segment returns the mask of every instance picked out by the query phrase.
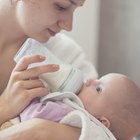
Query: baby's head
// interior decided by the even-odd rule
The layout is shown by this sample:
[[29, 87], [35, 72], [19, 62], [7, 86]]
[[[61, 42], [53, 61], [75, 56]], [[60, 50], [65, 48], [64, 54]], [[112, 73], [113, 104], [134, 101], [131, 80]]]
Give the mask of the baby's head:
[[125, 140], [126, 139], [128, 140], [135, 135], [139, 134], [140, 132], [140, 126], [138, 122], [140, 122], [140, 88], [131, 80], [127, 77], [121, 74], [111, 73], [113, 74], [108, 74], [102, 77], [98, 80], [90, 80], [85, 83], [78, 96], [82, 100], [85, 107], [87, 111], [93, 115], [98, 119], [107, 127], [113, 132], [117, 139], [121, 139]]

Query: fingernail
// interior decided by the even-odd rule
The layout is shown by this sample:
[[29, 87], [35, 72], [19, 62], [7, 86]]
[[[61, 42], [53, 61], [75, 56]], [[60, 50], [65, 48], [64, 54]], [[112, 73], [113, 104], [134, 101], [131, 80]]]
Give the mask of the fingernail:
[[55, 64], [52, 65], [53, 69], [57, 69], [55, 70], [59, 69], [59, 65]]
[[39, 57], [41, 60], [45, 60], [47, 58], [45, 56], [41, 55], [39, 55]]

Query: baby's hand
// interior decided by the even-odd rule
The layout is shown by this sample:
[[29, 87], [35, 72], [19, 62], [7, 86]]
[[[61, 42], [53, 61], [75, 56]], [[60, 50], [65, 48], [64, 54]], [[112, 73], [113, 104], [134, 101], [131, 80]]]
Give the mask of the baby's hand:
[[27, 56], [22, 59], [16, 66], [12, 72], [9, 82], [5, 90], [2, 94], [0, 98], [0, 104], [1, 102], [4, 109], [4, 114], [3, 114], [5, 118], [3, 121], [3, 122], [16, 116], [28, 105], [33, 98], [43, 96], [47, 94], [48, 93], [48, 89], [44, 87], [44, 86], [40, 79], [38, 78], [40, 74], [50, 72], [56, 71], [60, 68], [58, 67], [60, 66], [53, 64], [38, 66], [33, 68], [27, 69], [29, 65], [30, 64], [38, 62], [41, 62], [45, 60], [45, 57], [39, 55], [36, 55], [32, 56]]

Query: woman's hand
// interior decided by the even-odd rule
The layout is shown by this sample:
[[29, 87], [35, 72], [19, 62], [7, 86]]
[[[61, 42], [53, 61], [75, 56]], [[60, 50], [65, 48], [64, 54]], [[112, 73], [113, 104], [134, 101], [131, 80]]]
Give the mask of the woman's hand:
[[80, 135], [80, 129], [73, 127], [72, 127], [58, 123], [45, 120], [39, 119], [32, 119], [30, 120], [29, 120], [13, 126], [7, 129], [0, 131], [0, 140], [2, 139], [5, 140], [40, 140], [78, 140]]
[[12, 72], [11, 75], [9, 82], [5, 90], [0, 97], [0, 114], [4, 114], [1, 116], [0, 117], [0, 123], [2, 123], [18, 115], [30, 102], [33, 98], [43, 96], [47, 94], [48, 92], [47, 87], [46, 89], [41, 81], [38, 77], [40, 74], [44, 73], [51, 72], [55, 71], [59, 69], [59, 66], [57, 65], [52, 64], [48, 65], [44, 65], [28, 69], [27, 69], [29, 65], [30, 64], [38, 62], [41, 62], [45, 60], [45, 57], [39, 55], [35, 55], [33, 56], [27, 56], [22, 59], [16, 66]]

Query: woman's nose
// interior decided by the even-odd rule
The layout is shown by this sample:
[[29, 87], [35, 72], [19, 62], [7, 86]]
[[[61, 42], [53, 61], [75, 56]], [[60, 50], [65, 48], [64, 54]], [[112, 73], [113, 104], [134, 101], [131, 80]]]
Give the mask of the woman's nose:
[[60, 28], [67, 31], [71, 31], [72, 30], [73, 22], [73, 15], [66, 16], [66, 15], [62, 17], [58, 22], [58, 24], [59, 28]]

